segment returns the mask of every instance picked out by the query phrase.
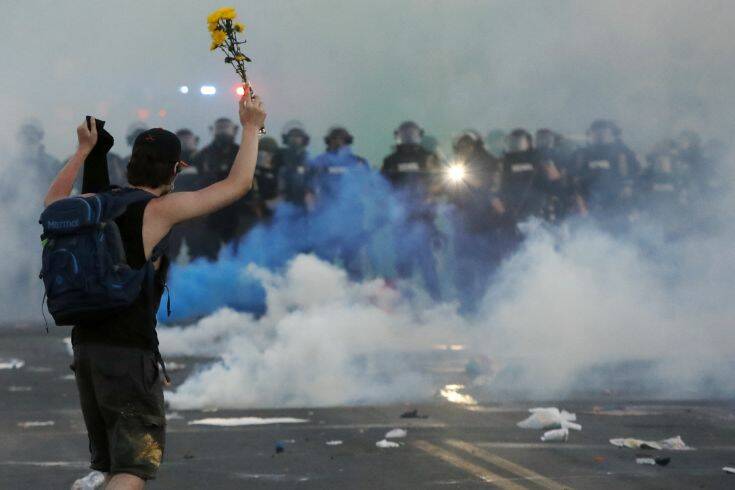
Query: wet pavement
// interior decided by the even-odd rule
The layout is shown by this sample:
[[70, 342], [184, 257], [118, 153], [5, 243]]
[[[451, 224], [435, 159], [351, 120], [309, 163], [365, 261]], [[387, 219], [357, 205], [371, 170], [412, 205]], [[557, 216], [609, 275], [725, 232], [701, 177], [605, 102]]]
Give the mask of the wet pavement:
[[[565, 401], [473, 403], [458, 390], [415, 405], [251, 410], [181, 411], [169, 420], [166, 451], [159, 477], [147, 488], [176, 489], [306, 488], [313, 489], [395, 488], [610, 489], [735, 488], [735, 475], [722, 472], [722, 466], [735, 466], [735, 402], [718, 400], [650, 401], [600, 394]], [[63, 340], [69, 330], [55, 327], [48, 336], [41, 327], [1, 327], [0, 332], [0, 429], [0, 489], [45, 489], [68, 488], [75, 479], [88, 473], [87, 442], [69, 363], [71, 359]], [[526, 416], [528, 407], [557, 405], [575, 413], [584, 430], [572, 433], [567, 443], [540, 443], [541, 431], [518, 429], [515, 424]], [[616, 448], [609, 443], [610, 438], [623, 437], [658, 440], [678, 435], [695, 451], [643, 451]], [[294, 417], [308, 422], [232, 427], [189, 425], [190, 421], [214, 417]], [[375, 444], [394, 428], [408, 429], [398, 448], [379, 449]], [[671, 456], [668, 467], [636, 465], [636, 455]], [[195, 359], [172, 358], [185, 366], [170, 373], [176, 385], [195, 367]], [[412, 408], [428, 418], [404, 419], [399, 415]], [[10, 368], [4, 363], [15, 357], [26, 362], [22, 367]], [[437, 372], [452, 373], [445, 365], [437, 367]]]

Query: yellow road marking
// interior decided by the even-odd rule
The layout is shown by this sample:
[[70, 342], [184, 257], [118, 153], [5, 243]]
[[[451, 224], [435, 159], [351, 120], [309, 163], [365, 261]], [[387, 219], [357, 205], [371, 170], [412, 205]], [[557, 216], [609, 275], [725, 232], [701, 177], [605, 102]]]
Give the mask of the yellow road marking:
[[427, 453], [481, 479], [502, 489], [509, 490], [526, 490], [526, 488], [513, 482], [482, 467], [468, 461], [453, 453], [432, 444], [426, 441], [420, 440], [412, 444]]
[[551, 490], [566, 490], [572, 488], [560, 484], [525, 467], [480, 448], [472, 444], [463, 441], [452, 439], [444, 441], [449, 445], [466, 452], [477, 458], [487, 462], [521, 477], [531, 480], [544, 488]]

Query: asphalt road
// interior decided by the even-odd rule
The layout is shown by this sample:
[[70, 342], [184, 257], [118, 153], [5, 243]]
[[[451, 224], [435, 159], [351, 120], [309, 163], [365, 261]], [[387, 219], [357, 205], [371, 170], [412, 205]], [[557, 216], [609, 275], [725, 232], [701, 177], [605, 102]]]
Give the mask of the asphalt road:
[[[169, 421], [165, 459], [157, 480], [148, 484], [151, 489], [198, 489], [283, 488], [334, 489], [388, 488], [615, 489], [735, 488], [735, 475], [723, 473], [722, 466], [735, 466], [735, 402], [718, 400], [654, 401], [626, 399], [621, 395], [594, 395], [574, 400], [464, 404], [453, 403], [440, 396], [416, 406], [385, 406], [255, 410], [181, 411]], [[11, 358], [23, 359], [25, 366], [15, 369], [0, 369], [0, 489], [67, 489], [75, 479], [88, 473], [87, 441], [71, 373], [63, 329], [55, 329], [48, 335], [39, 327], [0, 327], [0, 367]], [[584, 430], [572, 433], [567, 443], [541, 443], [541, 431], [518, 429], [515, 424], [526, 416], [528, 407], [556, 405], [576, 413]], [[656, 440], [679, 435], [694, 451], [643, 451], [616, 448], [608, 442], [611, 437], [629, 437]], [[306, 418], [306, 423], [232, 427], [188, 425], [193, 420], [211, 417], [239, 417], [244, 416]], [[375, 445], [392, 428], [405, 428], [408, 433], [397, 448], [380, 449]], [[636, 465], [636, 455], [671, 456], [668, 467]], [[171, 373], [174, 383], [181, 382], [197, 361], [192, 359], [172, 359], [187, 366]], [[410, 408], [429, 417], [420, 419], [402, 419], [399, 415]], [[342, 441], [341, 445], [327, 445], [327, 441]], [[276, 453], [276, 445], [283, 447], [283, 452]], [[27, 422], [42, 423], [30, 427]]]

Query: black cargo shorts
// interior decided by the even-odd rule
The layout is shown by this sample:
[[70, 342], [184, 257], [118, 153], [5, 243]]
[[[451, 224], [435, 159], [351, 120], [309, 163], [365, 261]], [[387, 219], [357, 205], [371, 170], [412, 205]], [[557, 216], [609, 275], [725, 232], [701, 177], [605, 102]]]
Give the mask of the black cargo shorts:
[[83, 414], [88, 434], [92, 469], [113, 474], [129, 473], [146, 480], [154, 478], [162, 460], [165, 443], [165, 414], [162, 381], [154, 352], [138, 348], [90, 344], [74, 345], [74, 370]]

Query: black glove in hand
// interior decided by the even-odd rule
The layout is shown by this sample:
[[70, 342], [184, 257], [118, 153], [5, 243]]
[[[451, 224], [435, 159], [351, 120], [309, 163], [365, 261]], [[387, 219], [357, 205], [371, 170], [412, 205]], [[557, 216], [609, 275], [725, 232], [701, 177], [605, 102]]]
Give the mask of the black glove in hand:
[[105, 120], [95, 119], [98, 136], [97, 142], [90, 153], [85, 160], [84, 165], [83, 176], [82, 193], [96, 193], [101, 192], [108, 188], [110, 184], [107, 161], [107, 155], [114, 143], [114, 139], [111, 134], [104, 129]]

